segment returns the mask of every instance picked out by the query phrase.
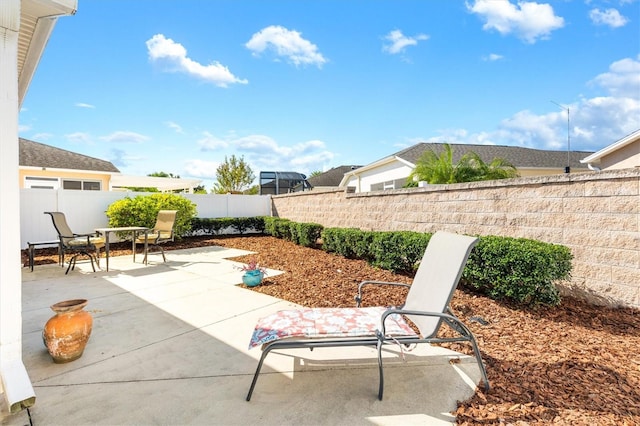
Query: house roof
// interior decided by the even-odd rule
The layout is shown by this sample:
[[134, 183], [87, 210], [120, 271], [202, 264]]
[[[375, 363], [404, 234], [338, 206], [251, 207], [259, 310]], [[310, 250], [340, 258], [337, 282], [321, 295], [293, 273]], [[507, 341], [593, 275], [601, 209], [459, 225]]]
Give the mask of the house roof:
[[343, 165], [331, 169], [327, 171], [317, 175], [309, 178], [308, 181], [313, 187], [338, 187], [340, 183], [343, 178], [345, 173], [356, 169], [362, 166], [348, 165]]
[[601, 158], [610, 154], [640, 139], [640, 129], [639, 129], [624, 137], [612, 144], [607, 146], [604, 148], [581, 160], [581, 163], [597, 163]]
[[[517, 168], [562, 168], [567, 166], [567, 151], [559, 151], [543, 150], [514, 146], [493, 145], [451, 144], [453, 155], [453, 161], [456, 162], [468, 151], [472, 151], [479, 155], [482, 160], [488, 163], [497, 157], [505, 159], [511, 163]], [[437, 154], [443, 151], [445, 143], [419, 143], [396, 153], [393, 156], [415, 165], [422, 154], [429, 150], [433, 150]], [[592, 154], [592, 152], [582, 151], [570, 151], [569, 156], [570, 161], [569, 164], [571, 168], [585, 168], [579, 161], [584, 157]]]
[[118, 173], [120, 172], [111, 162], [80, 154], [51, 146], [29, 140], [23, 138], [19, 138], [19, 166], [30, 167], [62, 169]]

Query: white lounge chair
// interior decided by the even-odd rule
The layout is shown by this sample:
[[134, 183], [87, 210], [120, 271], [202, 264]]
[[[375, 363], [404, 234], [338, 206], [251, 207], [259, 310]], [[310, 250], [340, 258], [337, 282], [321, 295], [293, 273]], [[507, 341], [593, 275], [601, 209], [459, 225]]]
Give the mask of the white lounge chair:
[[[378, 399], [382, 400], [384, 383], [382, 356], [382, 345], [387, 344], [398, 344], [467, 342], [471, 345], [482, 376], [485, 390], [489, 390], [489, 383], [478, 346], [472, 333], [452, 312], [449, 305], [471, 251], [477, 242], [477, 238], [438, 231], [431, 237], [412, 284], [365, 281], [358, 286], [357, 308], [326, 308], [289, 310], [281, 311], [261, 319], [256, 326], [249, 347], [262, 346], [262, 353], [246, 399], [250, 400], [265, 358], [274, 349], [358, 346], [376, 346], [378, 354], [379, 378]], [[390, 285], [410, 287], [404, 304], [396, 308], [377, 307], [371, 308], [360, 308], [363, 288], [368, 285]], [[436, 337], [442, 324], [446, 324], [459, 335], [454, 337]], [[404, 319], [405, 314], [418, 328], [420, 333], [414, 332]]]

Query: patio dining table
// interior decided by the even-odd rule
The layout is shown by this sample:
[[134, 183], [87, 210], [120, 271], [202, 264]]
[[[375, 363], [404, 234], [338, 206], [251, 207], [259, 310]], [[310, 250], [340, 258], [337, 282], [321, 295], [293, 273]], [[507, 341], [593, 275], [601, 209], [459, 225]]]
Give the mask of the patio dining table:
[[130, 226], [128, 227], [115, 227], [95, 228], [95, 231], [105, 236], [105, 247], [106, 267], [106, 271], [109, 271], [109, 249], [110, 245], [109, 236], [111, 232], [130, 232], [132, 235], [132, 240], [133, 262], [135, 262], [136, 248], [136, 238], [140, 233], [144, 233], [144, 255], [145, 253], [144, 262], [147, 265], [146, 256], [148, 249], [148, 233], [151, 228], [134, 226]]

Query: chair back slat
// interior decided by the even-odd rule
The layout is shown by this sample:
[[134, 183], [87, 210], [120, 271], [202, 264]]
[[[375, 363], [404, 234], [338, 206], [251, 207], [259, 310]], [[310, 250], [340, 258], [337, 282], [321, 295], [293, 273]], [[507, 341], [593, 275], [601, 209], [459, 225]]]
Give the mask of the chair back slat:
[[[403, 309], [442, 313], [446, 312], [452, 297], [460, 279], [469, 256], [478, 239], [474, 237], [439, 231], [432, 236], [426, 249], [409, 291]], [[430, 337], [436, 334], [442, 320], [436, 317], [414, 316], [408, 317], [417, 325], [423, 338]]]

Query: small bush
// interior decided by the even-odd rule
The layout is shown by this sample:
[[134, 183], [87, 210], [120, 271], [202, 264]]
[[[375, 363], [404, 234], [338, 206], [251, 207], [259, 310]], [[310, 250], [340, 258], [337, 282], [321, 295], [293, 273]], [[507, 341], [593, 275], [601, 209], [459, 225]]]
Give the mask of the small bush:
[[299, 245], [307, 247], [315, 247], [319, 238], [320, 238], [323, 227], [322, 225], [315, 223], [298, 223], [292, 222], [290, 225], [290, 232], [292, 236], [292, 241]]
[[466, 284], [497, 300], [511, 300], [521, 304], [557, 306], [560, 302], [560, 296], [554, 282], [560, 280], [566, 280], [570, 278], [572, 255], [567, 247], [528, 239], [491, 236], [480, 237], [479, 242], [472, 252], [468, 263], [463, 274], [463, 278]]
[[254, 231], [263, 234], [265, 226], [263, 217], [253, 217], [227, 218], [192, 218], [192, 225], [190, 235], [216, 235], [227, 229], [231, 229], [241, 234], [251, 231]]
[[[169, 194], [160, 193], [144, 196], [140, 195], [133, 198], [127, 197], [116, 201], [107, 208], [106, 214], [109, 219], [109, 227], [142, 226], [152, 228], [155, 224], [157, 216], [159, 210], [177, 210], [175, 225], [174, 227], [176, 238], [180, 238], [190, 234], [193, 218], [196, 214], [196, 205], [187, 199], [175, 194]], [[126, 238], [131, 236], [124, 234], [118, 237]]]
[[264, 217], [265, 229], [265, 233], [272, 236], [288, 240], [292, 240], [290, 228], [290, 220], [277, 217]]
[[431, 235], [429, 234], [405, 231], [398, 232], [379, 232], [373, 233], [373, 239], [371, 243], [371, 264], [378, 267], [398, 273], [411, 273], [416, 271], [419, 263], [423, 256]]
[[323, 250], [335, 253], [347, 258], [358, 259], [364, 259], [369, 260], [370, 256], [369, 250], [371, 241], [373, 237], [373, 233], [364, 231], [354, 228], [324, 228], [321, 235], [323, 244], [322, 245]]

